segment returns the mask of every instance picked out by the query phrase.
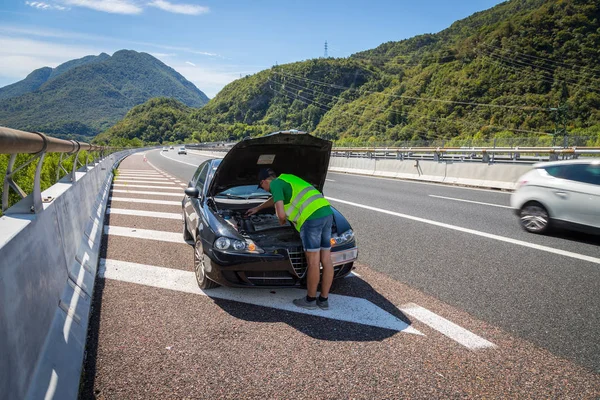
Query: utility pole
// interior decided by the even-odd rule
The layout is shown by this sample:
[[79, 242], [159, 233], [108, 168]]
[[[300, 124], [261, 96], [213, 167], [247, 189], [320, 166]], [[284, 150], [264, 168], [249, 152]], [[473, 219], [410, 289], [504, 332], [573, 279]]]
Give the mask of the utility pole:
[[568, 138], [566, 126], [567, 122], [567, 117], [568, 109], [567, 105], [562, 101], [558, 107], [555, 107], [548, 109], [554, 113], [555, 127], [553, 135], [553, 146], [557, 145], [556, 144], [556, 137], [562, 135], [563, 137], [563, 147], [567, 148], [568, 144]]
[[324, 58], [328, 58], [328, 45], [327, 41], [325, 41], [324, 48]]

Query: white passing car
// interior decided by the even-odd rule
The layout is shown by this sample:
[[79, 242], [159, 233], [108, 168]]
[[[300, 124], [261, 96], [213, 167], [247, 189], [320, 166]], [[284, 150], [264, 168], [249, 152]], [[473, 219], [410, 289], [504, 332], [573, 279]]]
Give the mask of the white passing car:
[[183, 146], [181, 147], [180, 147], [178, 151], [178, 155], [181, 154], [187, 155], [187, 151], [185, 147]]
[[558, 226], [591, 233], [600, 234], [600, 159], [575, 159], [571, 160], [538, 163], [534, 165], [532, 170], [526, 173], [519, 179], [517, 188], [510, 198], [511, 206], [519, 217], [521, 225], [525, 230], [534, 233], [546, 233], [553, 227]]

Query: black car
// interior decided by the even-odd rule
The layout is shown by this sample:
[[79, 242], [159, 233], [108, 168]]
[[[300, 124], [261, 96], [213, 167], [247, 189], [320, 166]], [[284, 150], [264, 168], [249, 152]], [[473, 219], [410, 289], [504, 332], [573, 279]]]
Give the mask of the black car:
[[[188, 243], [194, 243], [194, 260], [196, 277], [200, 288], [207, 289], [221, 285], [243, 287], [276, 287], [305, 285], [307, 264], [299, 234], [291, 224], [280, 225], [274, 209], [266, 209], [250, 217], [244, 216], [247, 210], [266, 201], [271, 195], [257, 186], [258, 171], [265, 167], [273, 168], [278, 173], [289, 173], [301, 177], [322, 192], [325, 181], [331, 149], [331, 142], [295, 131], [274, 133], [260, 138], [244, 140], [238, 143], [222, 159], [213, 159], [206, 161], [199, 166], [185, 191], [186, 195], [182, 201], [184, 225], [183, 236]], [[350, 274], [358, 253], [354, 236], [351, 226], [341, 213], [333, 208], [334, 220], [332, 231], [332, 256], [336, 279]]]

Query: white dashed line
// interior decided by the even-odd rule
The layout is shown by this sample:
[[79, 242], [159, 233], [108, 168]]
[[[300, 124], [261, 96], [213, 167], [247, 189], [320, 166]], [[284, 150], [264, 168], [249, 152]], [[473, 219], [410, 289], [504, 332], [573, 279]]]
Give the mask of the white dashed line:
[[450, 200], [469, 203], [477, 204], [496, 207], [503, 208], [512, 209], [512, 207], [508, 206], [500, 205], [489, 203], [474, 201], [462, 199], [448, 197], [435, 195], [429, 195], [427, 196], [431, 197]]
[[170, 181], [170, 179], [165, 177], [150, 177], [130, 176], [124, 176], [120, 175], [115, 178], [115, 180], [138, 180], [159, 181], [166, 181], [166, 182]]
[[157, 212], [138, 210], [127, 209], [113, 208], [107, 208], [107, 214], [113, 214], [126, 215], [146, 217], [160, 218], [167, 219], [182, 220], [182, 215], [178, 213], [173, 213]]
[[374, 211], [407, 219], [432, 225], [454, 230], [479, 236], [508, 243], [530, 248], [550, 253], [572, 258], [594, 263], [600, 265], [600, 258], [593, 257], [572, 252], [526, 242], [510, 238], [470, 229], [431, 220], [391, 211], [370, 206], [333, 198], [325, 197], [329, 200], [336, 202]]
[[139, 203], [146, 204], [169, 205], [174, 205], [181, 206], [181, 201], [154, 200], [148, 199], [131, 198], [123, 197], [110, 197], [108, 201], [115, 202], [122, 202]]
[[176, 190], [181, 193], [181, 188], [177, 186], [163, 186], [145, 185], [125, 184], [119, 183], [115, 183], [111, 186], [115, 187], [119, 187], [138, 188], [142, 188], [161, 189], [172, 190]]
[[172, 185], [176, 185], [170, 181], [165, 179], [160, 181], [156, 180], [152, 180], [132, 179], [117, 179], [116, 178], [115, 183], [122, 183], [143, 184], [145, 183], [150, 184], [155, 184]]
[[115, 226], [104, 226], [104, 234], [111, 235], [142, 239], [154, 240], [166, 242], [181, 243], [186, 243], [183, 239], [182, 233], [177, 233], [143, 229]]
[[496, 347], [494, 344], [457, 325], [450, 321], [424, 308], [412, 303], [409, 303], [399, 309], [404, 313], [405, 313], [434, 329], [453, 340], [466, 347], [473, 350]]
[[112, 192], [115, 193], [119, 193], [140, 194], [148, 195], [161, 196], [170, 196], [174, 197], [183, 198], [183, 191], [180, 192], [182, 193], [165, 193], [149, 191], [124, 190], [118, 189], [113, 189]]
[[119, 173], [141, 173], [156, 174], [160, 173], [156, 171], [157, 170], [151, 169], [138, 170], [132, 169], [118, 169]]
[[99, 276], [104, 278], [195, 294], [244, 303], [337, 320], [350, 322], [419, 335], [424, 335], [414, 328], [398, 318], [365, 299], [354, 297], [330, 294], [329, 299], [331, 306], [330, 310], [308, 310], [299, 308], [292, 304], [292, 300], [306, 295], [306, 290], [289, 288], [276, 290], [268, 289], [245, 289], [221, 287], [204, 291], [200, 290], [197, 285], [194, 272], [107, 259], [100, 259]]

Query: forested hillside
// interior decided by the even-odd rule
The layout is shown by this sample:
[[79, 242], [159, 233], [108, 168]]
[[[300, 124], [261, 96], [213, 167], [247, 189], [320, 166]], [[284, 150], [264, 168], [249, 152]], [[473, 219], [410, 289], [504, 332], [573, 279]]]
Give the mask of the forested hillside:
[[127, 114], [131, 108], [154, 97], [162, 96], [176, 99], [191, 107], [200, 107], [208, 101], [206, 95], [174, 70], [149, 54], [126, 50], [121, 50], [110, 56], [103, 53], [98, 56], [90, 56], [67, 62], [54, 69], [44, 68], [35, 71], [24, 80], [0, 89], [0, 126], [31, 131], [39, 130], [52, 135], [71, 134], [93, 136], [113, 125]]
[[[232, 82], [202, 109], [187, 111], [179, 120], [178, 130], [191, 140], [204, 141], [235, 139], [279, 129], [303, 129], [322, 137], [337, 140], [338, 144], [397, 143], [412, 140], [530, 136], [540, 139], [540, 143], [548, 143], [551, 133], [565, 129], [570, 136], [590, 136], [583, 144], [600, 145], [600, 2], [593, 0], [512, 0], [457, 22], [437, 34], [427, 34], [397, 42], [388, 42], [374, 49], [355, 54], [345, 59], [319, 59], [279, 66]], [[143, 129], [134, 134], [122, 123], [102, 139], [144, 137]], [[173, 137], [172, 131], [166, 131], [168, 139]], [[152, 126], [162, 125], [157, 120]]]

